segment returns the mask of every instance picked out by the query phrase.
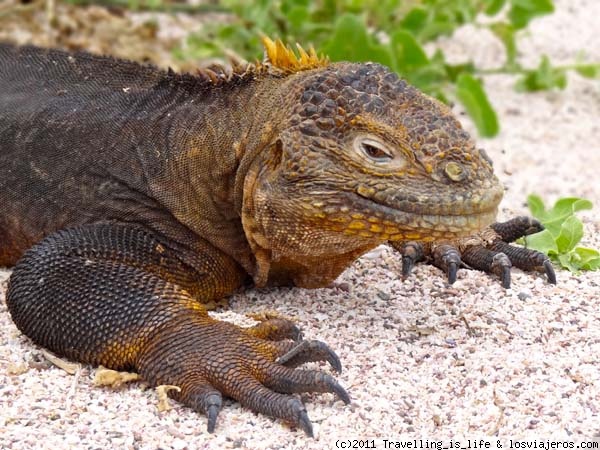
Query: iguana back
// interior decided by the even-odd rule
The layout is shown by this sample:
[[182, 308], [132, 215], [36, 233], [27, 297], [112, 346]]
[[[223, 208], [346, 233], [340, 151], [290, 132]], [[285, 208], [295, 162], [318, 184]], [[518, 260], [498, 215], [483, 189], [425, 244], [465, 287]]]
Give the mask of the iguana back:
[[[0, 265], [14, 264], [20, 255], [35, 242], [57, 230], [81, 224], [115, 220], [142, 223], [183, 240], [184, 233], [168, 209], [169, 186], [156, 186], [168, 169], [169, 158], [173, 158], [186, 146], [186, 129], [194, 129], [195, 135], [209, 134], [200, 125], [204, 115], [197, 113], [219, 106], [209, 82], [198, 77], [177, 74], [137, 63], [83, 53], [70, 54], [60, 51], [0, 44], [0, 202], [5, 206], [0, 221]], [[216, 175], [228, 159], [226, 151], [220, 151], [220, 164], [211, 164], [212, 151], [199, 151], [195, 165], [213, 169]]]

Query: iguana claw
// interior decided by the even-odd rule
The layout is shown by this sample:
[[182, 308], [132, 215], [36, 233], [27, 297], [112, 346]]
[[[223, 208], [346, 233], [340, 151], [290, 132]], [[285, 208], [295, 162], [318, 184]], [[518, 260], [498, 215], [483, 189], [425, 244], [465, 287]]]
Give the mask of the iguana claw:
[[452, 261], [452, 262], [448, 263], [447, 269], [446, 274], [447, 272], [448, 284], [452, 284], [456, 281], [457, 277], [458, 265], [456, 262]]
[[501, 271], [501, 275], [500, 277], [502, 285], [505, 289], [509, 289], [511, 286], [511, 266], [502, 266]]
[[315, 340], [306, 340], [297, 343], [286, 352], [277, 358], [276, 363], [291, 367], [295, 367], [306, 362], [313, 361], [327, 361], [336, 373], [341, 373], [342, 369], [342, 365], [338, 356], [323, 342]]
[[208, 420], [207, 426], [207, 430], [209, 433], [213, 433], [215, 429], [216, 421], [218, 415], [220, 411], [220, 406], [215, 404], [214, 404], [210, 406], [209, 407], [206, 413]]
[[415, 264], [420, 261], [423, 260], [424, 256], [423, 248], [422, 244], [418, 242], [414, 242], [410, 241], [405, 243], [400, 250], [402, 254], [402, 275], [404, 279], [409, 276]]
[[543, 226], [536, 220], [524, 216], [520, 216], [508, 221], [494, 224], [473, 237], [469, 237], [455, 242], [429, 243], [425, 244], [417, 241], [401, 242], [391, 242], [392, 246], [402, 253], [402, 276], [407, 277], [417, 261], [427, 260], [445, 272], [449, 284], [453, 284], [457, 278], [457, 271], [460, 266], [483, 271], [497, 275], [501, 281], [503, 287], [507, 289], [511, 287], [511, 267], [514, 266], [526, 271], [536, 271], [545, 273], [549, 283], [556, 284], [556, 275], [551, 262], [547, 256], [537, 251], [523, 247], [513, 246], [508, 243], [522, 237], [543, 230]]
[[458, 250], [454, 246], [446, 244], [442, 244], [433, 247], [432, 254], [433, 260], [433, 264], [443, 270], [446, 274], [449, 284], [453, 284], [456, 280], [457, 276], [457, 271], [461, 264], [461, 256]]
[[300, 412], [298, 419], [298, 424], [303, 430], [306, 434], [308, 436], [312, 438], [314, 435], [312, 424], [305, 410], [304, 410]]
[[549, 283], [554, 284], [558, 283], [557, 282], [556, 276], [552, 263], [549, 259], [548, 259], [544, 261], [543, 266]]

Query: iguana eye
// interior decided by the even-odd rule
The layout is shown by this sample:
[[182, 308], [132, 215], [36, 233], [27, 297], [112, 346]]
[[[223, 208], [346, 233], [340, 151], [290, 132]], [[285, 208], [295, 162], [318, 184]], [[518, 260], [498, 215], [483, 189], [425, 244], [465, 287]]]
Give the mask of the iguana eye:
[[355, 147], [363, 153], [366, 157], [375, 162], [380, 163], [390, 162], [393, 158], [393, 154], [381, 143], [373, 139], [369, 138], [360, 138], [355, 140]]
[[361, 147], [364, 153], [369, 157], [373, 159], [378, 160], [389, 158], [392, 158], [385, 151], [378, 147], [368, 143], [361, 143]]

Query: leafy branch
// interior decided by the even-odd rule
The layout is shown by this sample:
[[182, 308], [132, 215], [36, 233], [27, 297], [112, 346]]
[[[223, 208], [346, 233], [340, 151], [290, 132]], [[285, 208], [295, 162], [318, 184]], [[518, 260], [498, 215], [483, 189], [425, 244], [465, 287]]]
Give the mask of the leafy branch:
[[533, 194], [528, 196], [528, 204], [532, 215], [544, 225], [545, 229], [538, 233], [524, 237], [522, 241], [527, 247], [537, 250], [548, 255], [552, 261], [573, 272], [577, 272], [581, 270], [600, 270], [600, 252], [594, 249], [577, 246], [583, 236], [583, 223], [574, 215], [577, 211], [592, 209], [592, 203], [588, 200], [574, 197], [562, 198], [557, 201], [551, 209], [547, 210], [541, 198]]

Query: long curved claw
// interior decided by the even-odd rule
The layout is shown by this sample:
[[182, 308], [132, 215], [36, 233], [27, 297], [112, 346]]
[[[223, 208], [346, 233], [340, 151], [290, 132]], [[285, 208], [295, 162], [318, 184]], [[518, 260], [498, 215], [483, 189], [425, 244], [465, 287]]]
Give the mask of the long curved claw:
[[323, 342], [315, 340], [307, 340], [299, 342], [292, 347], [287, 349], [287, 351], [276, 359], [276, 363], [290, 367], [296, 367], [306, 362], [319, 361], [327, 361], [336, 373], [341, 373], [342, 369], [342, 365], [340, 360], [336, 353], [328, 346]]
[[345, 389], [340, 385], [336, 382], [334, 386], [333, 385], [333, 389], [335, 393], [344, 403], [345, 404], [349, 404], [351, 403], [351, 399], [349, 395]]
[[457, 278], [458, 266], [457, 262], [453, 261], [452, 261], [448, 263], [447, 268], [446, 275], [447, 273], [447, 279], [449, 284], [453, 284], [456, 280]]
[[473, 245], [465, 249], [462, 254], [462, 257], [466, 264], [476, 269], [493, 273], [501, 279], [502, 285], [505, 288], [510, 288], [511, 280], [510, 270], [512, 266], [510, 258], [502, 252], [489, 249], [481, 245]]
[[435, 246], [433, 250], [433, 264], [437, 267], [441, 269], [446, 273], [447, 279], [449, 284], [453, 284], [457, 278], [457, 271], [461, 264], [461, 256], [457, 248], [452, 245], [446, 244], [440, 244], [442, 245]]
[[314, 437], [312, 426], [302, 402], [297, 398], [287, 394], [283, 394], [268, 388], [256, 380], [246, 379], [247, 384], [244, 390], [240, 391], [236, 397], [243, 405], [247, 406], [254, 411], [284, 420], [302, 428], [305, 433], [310, 437]]
[[511, 285], [511, 269], [512, 265], [502, 265], [500, 271], [500, 277], [502, 286], [506, 289], [510, 289]]
[[544, 254], [535, 250], [522, 247], [513, 246], [501, 240], [497, 240], [490, 245], [490, 249], [504, 253], [507, 255], [514, 266], [526, 271], [532, 271], [532, 270], [545, 273], [549, 283], [556, 284], [557, 281], [555, 271], [549, 258]]
[[213, 433], [215, 429], [217, 417], [220, 411], [220, 407], [217, 405], [210, 405], [206, 413], [208, 420], [207, 426], [207, 430], [209, 433]]
[[501, 278], [502, 286], [506, 289], [510, 289], [511, 285], [511, 267], [503, 267], [502, 272]]
[[410, 241], [403, 244], [399, 249], [402, 255], [402, 275], [404, 279], [409, 276], [415, 264], [420, 261], [424, 259], [424, 248], [422, 243], [415, 241]]
[[214, 394], [209, 394], [205, 400], [206, 404], [205, 411], [208, 421], [207, 422], [207, 430], [209, 433], [213, 433], [215, 428], [217, 417], [222, 407], [222, 397], [220, 393], [212, 393]]
[[207, 431], [212, 434], [215, 429], [217, 418], [222, 407], [222, 394], [211, 385], [204, 377], [198, 378], [196, 376], [195, 384], [190, 385], [186, 385], [179, 391], [169, 391], [168, 395], [177, 400], [182, 401], [187, 404], [193, 409], [199, 412], [204, 413], [207, 417]]
[[555, 272], [552, 263], [548, 258], [543, 264], [544, 269], [549, 283], [557, 285], [557, 280]]
[[314, 438], [314, 434], [312, 424], [309, 418], [308, 417], [307, 413], [305, 410], [300, 412], [298, 419], [298, 424], [303, 430], [308, 437]]
[[[498, 275], [501, 280], [502, 285], [505, 289], [509, 289], [511, 286], [511, 272], [512, 264], [510, 260], [506, 254], [500, 252], [493, 255], [491, 264], [488, 270], [497, 275]], [[484, 268], [485, 271], [488, 268]]]
[[276, 364], [272, 364], [265, 371], [264, 385], [277, 392], [288, 394], [307, 392], [322, 392], [333, 393], [346, 404], [349, 404], [351, 400], [345, 389], [331, 375], [315, 370], [308, 370], [294, 369]]
[[403, 257], [402, 255], [402, 277], [405, 278], [409, 276], [410, 275], [415, 264], [415, 260], [409, 256], [404, 255]]

